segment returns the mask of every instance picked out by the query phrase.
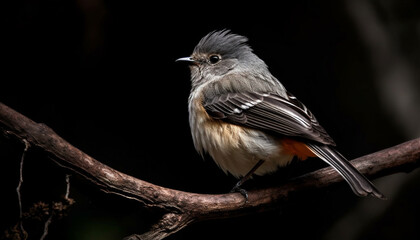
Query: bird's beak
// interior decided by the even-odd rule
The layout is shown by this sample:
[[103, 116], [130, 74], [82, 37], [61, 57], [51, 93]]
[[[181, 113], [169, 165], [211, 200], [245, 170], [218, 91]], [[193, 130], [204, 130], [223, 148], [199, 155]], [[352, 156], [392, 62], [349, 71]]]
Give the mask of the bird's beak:
[[196, 63], [196, 61], [191, 57], [182, 57], [184, 58], [179, 58], [174, 62], [181, 62], [179, 61], [190, 63]]

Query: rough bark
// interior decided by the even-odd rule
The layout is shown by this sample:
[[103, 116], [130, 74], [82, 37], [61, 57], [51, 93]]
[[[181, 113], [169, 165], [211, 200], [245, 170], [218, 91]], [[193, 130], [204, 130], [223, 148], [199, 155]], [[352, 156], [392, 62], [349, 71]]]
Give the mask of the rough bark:
[[[76, 148], [59, 136], [50, 128], [43, 124], [36, 123], [0, 102], [0, 128], [4, 134], [11, 135], [28, 143], [32, 147], [38, 147], [48, 153], [57, 164], [80, 174], [106, 192], [116, 194], [129, 199], [136, 200], [146, 208], [157, 208], [165, 213], [159, 222], [154, 225], [149, 231], [140, 235], [136, 234], [126, 237], [127, 240], [142, 239], [162, 239], [178, 231], [194, 222], [211, 219], [228, 218], [256, 212], [268, 211], [277, 208], [283, 202], [288, 200], [290, 196], [311, 189], [321, 188], [343, 181], [342, 177], [330, 167], [321, 169], [293, 179], [281, 185], [274, 187], [249, 191], [249, 200], [245, 201], [244, 197], [239, 193], [217, 194], [213, 195], [190, 193], [166, 188], [141, 180], [118, 171], [98, 161]], [[381, 176], [403, 171], [411, 171], [419, 166], [420, 152], [420, 138], [418, 138], [356, 159], [351, 162], [357, 169], [367, 176]]]

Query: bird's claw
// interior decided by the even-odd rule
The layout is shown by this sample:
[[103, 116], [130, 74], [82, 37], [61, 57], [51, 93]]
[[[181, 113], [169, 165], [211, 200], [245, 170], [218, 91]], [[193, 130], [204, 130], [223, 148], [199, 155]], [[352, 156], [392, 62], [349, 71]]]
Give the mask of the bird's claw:
[[230, 192], [231, 193], [240, 193], [245, 199], [247, 204], [248, 200], [248, 193], [245, 189], [241, 188], [239, 183], [237, 183], [232, 189]]

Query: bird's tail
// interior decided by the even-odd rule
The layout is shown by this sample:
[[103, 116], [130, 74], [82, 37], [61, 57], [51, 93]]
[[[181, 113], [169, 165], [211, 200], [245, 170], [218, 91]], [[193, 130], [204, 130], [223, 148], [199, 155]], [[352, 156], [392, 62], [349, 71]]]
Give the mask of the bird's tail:
[[355, 194], [359, 196], [363, 196], [372, 195], [378, 198], [383, 199], [387, 199], [373, 184], [352, 165], [348, 160], [337, 151], [331, 147], [324, 145], [322, 146], [314, 144], [308, 143], [307, 146], [314, 154], [337, 170], [348, 183]]

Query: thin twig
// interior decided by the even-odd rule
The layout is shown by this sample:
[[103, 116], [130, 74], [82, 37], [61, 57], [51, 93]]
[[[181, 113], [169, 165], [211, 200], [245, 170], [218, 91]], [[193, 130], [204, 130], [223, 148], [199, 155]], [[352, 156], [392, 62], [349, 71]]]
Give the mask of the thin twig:
[[19, 207], [19, 225], [20, 229], [23, 239], [27, 239], [27, 233], [23, 226], [23, 215], [22, 204], [21, 189], [23, 182], [23, 168], [25, 155], [30, 145], [28, 141], [25, 139], [23, 139], [24, 144], [25, 142], [25, 147], [21, 157], [20, 164], [19, 177], [19, 181], [18, 185], [16, 189], [18, 199]]
[[[54, 203], [52, 203], [52, 207], [50, 209], [49, 213], [49, 217], [47, 220], [44, 225], [44, 229], [43, 234], [40, 239], [40, 240], [44, 240], [47, 235], [48, 235], [49, 227], [49, 226], [52, 222], [54, 216], [56, 215], [60, 215], [60, 212], [57, 213], [56, 211], [63, 211], [63, 208], [59, 209], [61, 208], [58, 209], [54, 207]], [[65, 177], [66, 185], [66, 192], [64, 198], [67, 202], [62, 204], [70, 204], [69, 207], [73, 202], [73, 200], [69, 198], [70, 190], [70, 174], [66, 174], [66, 179]]]
[[69, 200], [70, 188], [70, 174], [66, 174], [66, 185], [67, 185], [66, 189], [66, 193], [64, 197], [66, 201], [67, 199], [67, 201]]
[[48, 234], [49, 225], [50, 225], [52, 221], [53, 215], [52, 210], [49, 217], [47, 220], [44, 225], [44, 229], [43, 234], [40, 239], [40, 240], [44, 240], [45, 238]]

